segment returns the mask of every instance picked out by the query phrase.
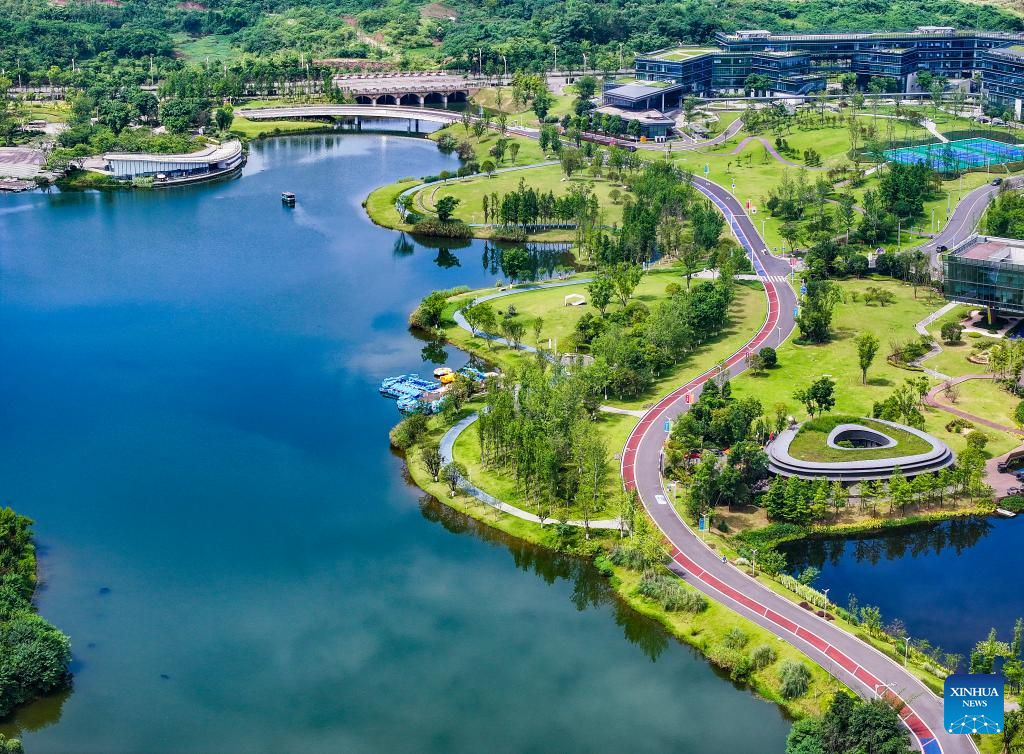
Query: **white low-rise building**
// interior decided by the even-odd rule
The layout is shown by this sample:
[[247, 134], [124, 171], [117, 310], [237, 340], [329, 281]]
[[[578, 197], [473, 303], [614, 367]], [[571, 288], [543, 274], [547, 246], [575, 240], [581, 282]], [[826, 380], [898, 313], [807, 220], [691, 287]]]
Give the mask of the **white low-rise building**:
[[108, 153], [103, 155], [104, 171], [122, 180], [130, 180], [143, 177], [152, 177], [158, 181], [172, 181], [193, 179], [228, 173], [240, 167], [245, 159], [240, 141], [232, 140], [187, 154]]

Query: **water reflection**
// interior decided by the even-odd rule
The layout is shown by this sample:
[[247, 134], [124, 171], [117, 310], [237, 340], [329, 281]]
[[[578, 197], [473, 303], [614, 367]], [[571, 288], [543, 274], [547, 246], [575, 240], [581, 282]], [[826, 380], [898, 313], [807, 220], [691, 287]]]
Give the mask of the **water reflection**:
[[632, 644], [639, 647], [650, 660], [655, 661], [668, 646], [671, 635], [656, 622], [639, 614], [620, 599], [605, 577], [588, 560], [538, 546], [507, 534], [445, 505], [430, 495], [422, 495], [419, 502], [420, 511], [426, 520], [440, 524], [452, 534], [471, 535], [489, 543], [502, 546], [509, 552], [516, 567], [539, 577], [550, 584], [558, 580], [572, 582], [570, 600], [578, 611], [596, 608], [613, 607], [615, 624], [623, 628], [623, 636]]
[[[811, 566], [822, 571], [814, 585], [820, 589], [829, 588], [832, 601], [845, 606], [853, 594], [860, 604], [880, 607], [884, 621], [902, 620], [913, 638], [923, 638], [950, 651], [967, 656], [974, 644], [994, 626], [1002, 630], [1024, 612], [1024, 592], [1017, 587], [1016, 578], [1024, 518], [1004, 519], [969, 517], [879, 534], [842, 538], [816, 539], [787, 543], [779, 548], [786, 556], [790, 571], [795, 574]], [[944, 605], [955, 605], [957, 609], [942, 609]]]
[[973, 547], [992, 530], [992, 524], [988, 519], [977, 517], [966, 517], [923, 527], [905, 529], [885, 535], [865, 535], [842, 539], [812, 539], [789, 543], [780, 547], [786, 556], [791, 571], [797, 573], [808, 567], [823, 569], [826, 565], [837, 566], [849, 554], [854, 562], [876, 565], [883, 560], [897, 560], [908, 556], [914, 558], [929, 556], [940, 556], [949, 549], [952, 554], [959, 556], [966, 550]]

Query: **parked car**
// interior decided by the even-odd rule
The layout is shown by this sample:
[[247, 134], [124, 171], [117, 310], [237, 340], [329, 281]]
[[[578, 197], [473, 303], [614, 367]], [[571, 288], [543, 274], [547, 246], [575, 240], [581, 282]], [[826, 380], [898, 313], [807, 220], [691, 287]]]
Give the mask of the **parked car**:
[[996, 186], [998, 186], [1002, 184], [1003, 180], [1002, 178], [996, 178], [991, 181], [991, 185]]
[[948, 251], [948, 247], [945, 245], [938, 245], [936, 249], [938, 253], [944, 253]]

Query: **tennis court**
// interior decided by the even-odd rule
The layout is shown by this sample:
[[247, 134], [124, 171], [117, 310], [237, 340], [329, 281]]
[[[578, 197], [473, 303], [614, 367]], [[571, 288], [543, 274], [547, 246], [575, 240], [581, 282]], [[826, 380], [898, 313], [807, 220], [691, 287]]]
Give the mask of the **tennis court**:
[[978, 137], [943, 143], [934, 143], [884, 151], [887, 160], [904, 164], [924, 163], [941, 172], [949, 172], [966, 169], [999, 165], [1024, 160], [1024, 145], [1015, 145]]

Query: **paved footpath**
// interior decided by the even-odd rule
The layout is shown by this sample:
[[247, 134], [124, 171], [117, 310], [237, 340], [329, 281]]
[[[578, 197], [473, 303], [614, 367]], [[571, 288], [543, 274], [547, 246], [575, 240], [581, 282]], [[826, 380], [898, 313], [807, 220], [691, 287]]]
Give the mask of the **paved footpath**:
[[[660, 473], [665, 421], [686, 411], [685, 395], [697, 395], [703, 385], [716, 374], [712, 369], [678, 388], [647, 412], [627, 441], [622, 461], [622, 475], [626, 485], [637, 490], [643, 505], [669, 542], [671, 570], [698, 590], [791, 643], [849, 687], [867, 696], [883, 695], [895, 703], [918, 748], [927, 754], [975, 754], [977, 750], [969, 737], [946, 733], [942, 728], [942, 701], [909, 671], [868, 644], [774, 592], [730, 564], [703, 543], [672, 507]], [[724, 364], [734, 376], [745, 369], [745, 354], [767, 345], [779, 346], [794, 328], [795, 292], [777, 279], [789, 271], [787, 262], [765, 254], [765, 245], [738, 200], [724, 188], [695, 177], [694, 183], [725, 215], [733, 232], [753, 257], [755, 269], [764, 283], [769, 306], [766, 320], [756, 335]]]

